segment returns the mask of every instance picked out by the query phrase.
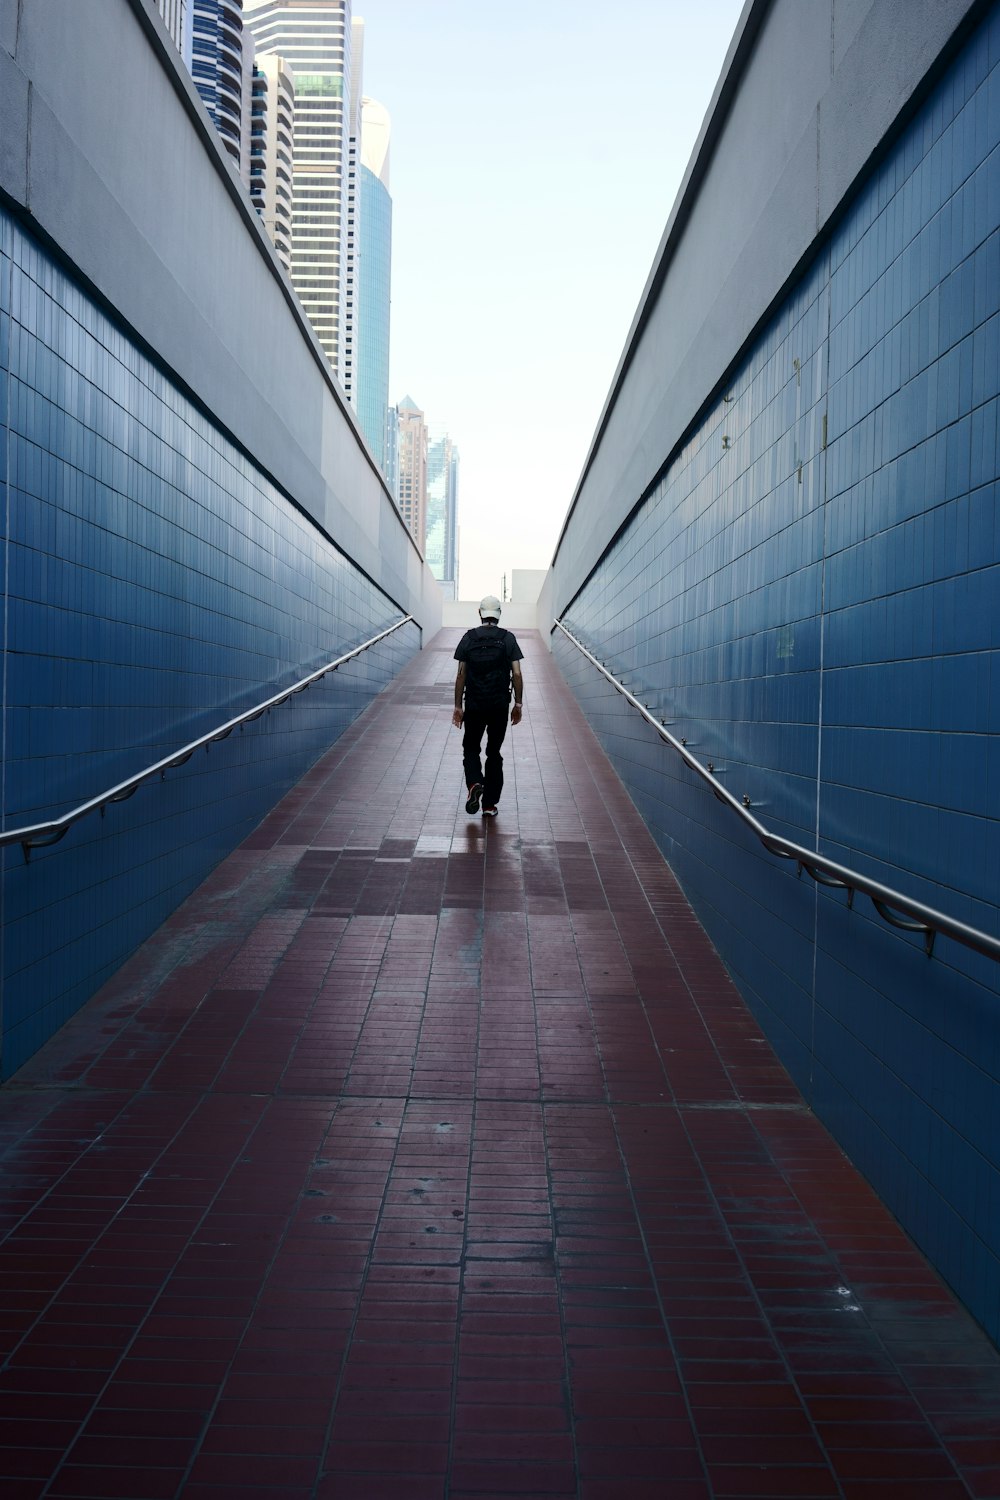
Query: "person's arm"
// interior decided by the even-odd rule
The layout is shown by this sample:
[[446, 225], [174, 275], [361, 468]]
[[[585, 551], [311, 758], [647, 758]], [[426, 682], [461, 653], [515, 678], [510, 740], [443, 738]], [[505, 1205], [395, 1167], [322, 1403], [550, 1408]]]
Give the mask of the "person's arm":
[[466, 679], [466, 664], [463, 660], [459, 665], [456, 677], [454, 695], [453, 726], [461, 727], [464, 719], [463, 708], [463, 701]]
[[515, 660], [512, 664], [512, 678], [514, 693], [514, 702], [511, 714], [511, 722], [514, 726], [520, 722], [522, 715], [523, 679], [519, 660]]

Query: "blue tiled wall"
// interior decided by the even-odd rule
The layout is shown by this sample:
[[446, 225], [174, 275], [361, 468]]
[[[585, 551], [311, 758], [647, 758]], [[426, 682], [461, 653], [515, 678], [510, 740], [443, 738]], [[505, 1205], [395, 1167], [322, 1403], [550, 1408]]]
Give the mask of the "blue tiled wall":
[[[340, 553], [162, 373], [13, 219], [0, 212], [0, 487], [3, 548], [3, 818], [7, 830], [52, 818], [120, 781], [395, 623], [402, 611]], [[3, 854], [2, 1071], [8, 1077], [101, 983], [308, 768], [420, 646], [418, 628], [409, 624], [380, 646], [119, 806], [75, 826], [59, 845], [24, 859], [18, 845]]]
[[[1000, 931], [1000, 531], [997, 510], [1000, 302], [1000, 8], [995, 6], [854, 200], [809, 270], [565, 613], [566, 623], [667, 721], [773, 829], [997, 936]], [[768, 855], [556, 632], [558, 660], [743, 992], [813, 1106], [994, 1337], [1000, 1336], [1000, 999], [997, 966], [942, 938], [928, 960], [919, 941], [890, 929], [859, 899], [855, 910]]]

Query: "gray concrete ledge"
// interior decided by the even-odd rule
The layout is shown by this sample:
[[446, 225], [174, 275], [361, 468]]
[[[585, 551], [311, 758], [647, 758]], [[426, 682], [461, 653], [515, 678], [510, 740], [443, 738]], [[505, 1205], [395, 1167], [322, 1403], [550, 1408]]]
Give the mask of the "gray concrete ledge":
[[842, 206], [890, 133], [909, 110], [957, 32], [983, 6], [972, 0], [748, 0], [630, 331], [554, 555], [554, 579], [542, 602], [554, 614], [566, 607], [756, 333], [834, 222]]

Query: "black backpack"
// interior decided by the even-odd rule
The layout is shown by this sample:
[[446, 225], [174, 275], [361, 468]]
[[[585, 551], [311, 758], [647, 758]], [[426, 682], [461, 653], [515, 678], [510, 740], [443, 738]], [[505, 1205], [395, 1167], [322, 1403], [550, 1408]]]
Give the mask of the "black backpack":
[[466, 651], [466, 706], [482, 711], [505, 706], [509, 702], [511, 674], [507, 650], [507, 631], [498, 627], [480, 626], [471, 631]]

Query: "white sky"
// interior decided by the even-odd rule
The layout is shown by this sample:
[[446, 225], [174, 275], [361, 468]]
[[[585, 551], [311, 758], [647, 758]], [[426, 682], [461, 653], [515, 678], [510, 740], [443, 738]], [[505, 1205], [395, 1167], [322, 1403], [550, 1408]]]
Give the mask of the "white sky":
[[390, 157], [393, 233], [390, 403], [411, 395], [432, 424], [446, 428], [460, 448], [460, 595], [469, 600], [500, 589], [513, 568], [547, 568], [644, 286], [742, 9], [743, 0], [532, 0], [354, 0], [354, 15], [365, 20], [364, 89], [388, 108], [392, 123]]

